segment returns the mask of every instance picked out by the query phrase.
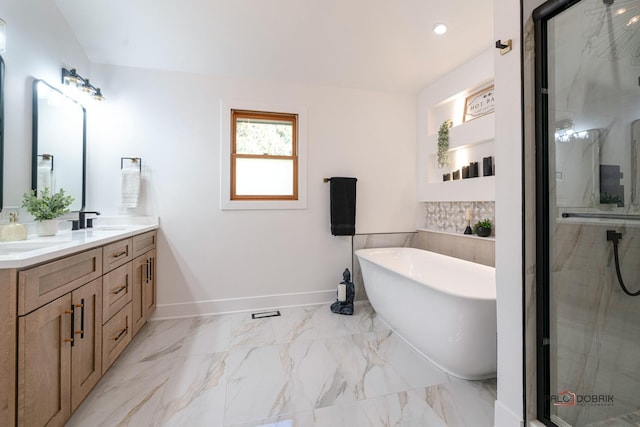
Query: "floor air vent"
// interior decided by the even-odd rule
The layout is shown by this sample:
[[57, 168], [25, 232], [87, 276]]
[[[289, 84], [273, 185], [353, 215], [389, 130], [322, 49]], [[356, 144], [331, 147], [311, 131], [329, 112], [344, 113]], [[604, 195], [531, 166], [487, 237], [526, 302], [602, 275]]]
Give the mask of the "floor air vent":
[[256, 319], [272, 317], [277, 317], [281, 316], [281, 314], [279, 310], [275, 310], [277, 311], [269, 311], [256, 313], [252, 313], [252, 319]]

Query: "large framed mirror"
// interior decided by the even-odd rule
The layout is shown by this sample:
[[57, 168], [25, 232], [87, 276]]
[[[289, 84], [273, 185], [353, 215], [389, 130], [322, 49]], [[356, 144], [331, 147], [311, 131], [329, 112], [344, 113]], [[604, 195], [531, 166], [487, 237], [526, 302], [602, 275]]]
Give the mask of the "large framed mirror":
[[75, 199], [69, 209], [73, 211], [80, 211], [85, 207], [86, 153], [86, 111], [83, 106], [60, 91], [42, 80], [35, 80], [33, 86], [33, 133], [32, 188], [40, 193], [45, 187], [53, 192], [58, 192], [61, 188]]
[[4, 153], [4, 82], [5, 64], [1, 55], [0, 58], [0, 211], [2, 211], [3, 205], [3, 175]]

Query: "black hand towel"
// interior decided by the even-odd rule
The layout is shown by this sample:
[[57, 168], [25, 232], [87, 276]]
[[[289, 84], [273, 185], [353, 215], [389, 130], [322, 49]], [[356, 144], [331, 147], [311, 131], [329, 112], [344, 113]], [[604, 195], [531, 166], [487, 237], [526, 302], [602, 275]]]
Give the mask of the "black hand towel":
[[356, 198], [356, 178], [336, 177], [330, 178], [330, 205], [331, 227], [332, 235], [339, 236], [349, 235], [353, 236], [355, 232]]

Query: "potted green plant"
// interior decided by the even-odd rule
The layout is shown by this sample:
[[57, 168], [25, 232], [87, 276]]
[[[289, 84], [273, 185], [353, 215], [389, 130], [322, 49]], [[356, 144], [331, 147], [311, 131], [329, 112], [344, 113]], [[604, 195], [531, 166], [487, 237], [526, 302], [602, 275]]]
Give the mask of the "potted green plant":
[[40, 236], [51, 236], [56, 234], [58, 229], [58, 222], [57, 218], [69, 212], [68, 208], [74, 200], [73, 196], [65, 195], [64, 189], [60, 189], [57, 193], [51, 193], [50, 189], [45, 187], [38, 196], [35, 190], [24, 193], [22, 207], [36, 219], [36, 233]]
[[445, 120], [441, 125], [438, 132], [437, 155], [437, 161], [439, 169], [449, 165], [448, 151], [449, 149], [449, 130], [452, 125], [452, 120]]
[[491, 235], [493, 225], [491, 221], [492, 220], [486, 219], [483, 220], [478, 222], [473, 226], [473, 232], [479, 236], [480, 237], [487, 237]]

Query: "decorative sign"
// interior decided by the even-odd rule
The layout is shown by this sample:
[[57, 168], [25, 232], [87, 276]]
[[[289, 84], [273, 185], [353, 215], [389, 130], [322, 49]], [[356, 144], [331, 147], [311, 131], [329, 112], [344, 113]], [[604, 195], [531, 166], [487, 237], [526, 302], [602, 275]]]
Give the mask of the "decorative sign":
[[464, 122], [483, 116], [490, 113], [494, 112], [495, 101], [494, 90], [494, 85], [492, 85], [475, 93], [466, 98], [464, 116]]

